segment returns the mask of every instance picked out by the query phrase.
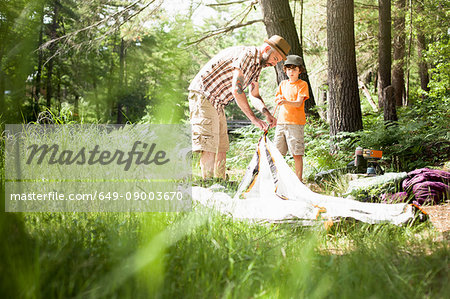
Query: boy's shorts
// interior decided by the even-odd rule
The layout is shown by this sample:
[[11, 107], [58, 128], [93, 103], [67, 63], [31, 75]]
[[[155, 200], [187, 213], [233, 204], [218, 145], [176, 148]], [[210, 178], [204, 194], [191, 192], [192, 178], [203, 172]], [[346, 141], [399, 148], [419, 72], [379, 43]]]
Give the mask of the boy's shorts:
[[228, 151], [229, 147], [229, 140], [227, 130], [227, 123], [224, 111], [219, 113], [205, 96], [196, 92], [189, 92], [189, 98], [190, 120], [192, 127], [192, 151], [206, 151], [215, 153]]
[[288, 148], [292, 155], [304, 155], [305, 148], [304, 141], [304, 125], [290, 124], [279, 124], [276, 126], [275, 139], [275, 143], [277, 148], [283, 156], [287, 154]]

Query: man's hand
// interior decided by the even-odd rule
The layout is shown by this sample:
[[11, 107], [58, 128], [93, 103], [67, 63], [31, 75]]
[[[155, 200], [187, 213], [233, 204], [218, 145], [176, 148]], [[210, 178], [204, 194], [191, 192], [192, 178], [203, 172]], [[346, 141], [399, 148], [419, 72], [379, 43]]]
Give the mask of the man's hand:
[[255, 126], [264, 131], [266, 131], [268, 129], [269, 125], [267, 123], [260, 119], [259, 118], [255, 118], [252, 122]]
[[262, 111], [266, 118], [269, 123], [269, 127], [272, 128], [276, 126], [277, 120], [269, 111], [267, 108], [264, 108]]
[[275, 127], [277, 123], [277, 119], [271, 114], [270, 115], [270, 112], [268, 116], [266, 116], [269, 123], [270, 128], [271, 128]]

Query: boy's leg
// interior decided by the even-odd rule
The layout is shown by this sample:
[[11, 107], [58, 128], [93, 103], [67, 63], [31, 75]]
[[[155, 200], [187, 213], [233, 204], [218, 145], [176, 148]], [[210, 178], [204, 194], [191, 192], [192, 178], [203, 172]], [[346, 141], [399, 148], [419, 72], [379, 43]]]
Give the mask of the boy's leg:
[[286, 139], [285, 131], [285, 127], [287, 126], [281, 124], [276, 126], [275, 137], [275, 144], [280, 153], [284, 156], [287, 154], [288, 147]]
[[296, 174], [299, 180], [303, 182], [302, 178], [303, 168], [303, 157], [305, 149], [304, 142], [304, 125], [289, 125], [288, 131], [287, 142], [290, 151], [294, 159], [295, 164], [295, 168]]
[[303, 166], [303, 155], [293, 155], [294, 160], [295, 164], [296, 174], [300, 181], [303, 182], [302, 178]]

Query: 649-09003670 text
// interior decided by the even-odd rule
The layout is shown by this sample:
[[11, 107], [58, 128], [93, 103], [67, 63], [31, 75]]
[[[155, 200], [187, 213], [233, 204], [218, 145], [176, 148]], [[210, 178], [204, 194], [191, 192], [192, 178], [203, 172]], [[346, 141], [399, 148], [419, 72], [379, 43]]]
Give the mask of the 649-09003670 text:
[[143, 201], [147, 200], [152, 201], [182, 201], [184, 194], [180, 191], [149, 191], [151, 192], [137, 191], [118, 192], [112, 191], [95, 191], [91, 193], [69, 193], [67, 194], [63, 193], [50, 191], [52, 192], [40, 193], [36, 192], [18, 193], [11, 193], [9, 199], [12, 201], [93, 201], [97, 200], [104, 201], [114, 201], [118, 200], [137, 201]]

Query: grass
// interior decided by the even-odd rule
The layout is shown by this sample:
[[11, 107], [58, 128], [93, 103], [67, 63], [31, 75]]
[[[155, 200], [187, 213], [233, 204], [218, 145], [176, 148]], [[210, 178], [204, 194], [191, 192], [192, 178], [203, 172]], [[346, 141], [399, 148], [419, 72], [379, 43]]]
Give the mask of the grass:
[[[370, 225], [348, 220], [336, 223], [327, 231], [323, 226], [303, 227], [292, 224], [259, 224], [234, 220], [198, 206], [191, 213], [8, 213], [0, 212], [0, 278], [0, 293], [5, 298], [266, 298], [446, 298], [450, 292], [449, 282], [449, 242], [441, 237], [429, 222], [416, 222], [401, 226], [384, 224]], [[242, 170], [251, 158], [258, 135], [243, 141], [233, 141], [228, 166]], [[218, 182], [233, 191], [240, 176], [236, 174], [227, 181], [193, 182], [197, 185], [207, 186]], [[324, 187], [325, 192], [338, 192], [343, 183], [337, 180]], [[232, 160], [244, 148], [246, 154]], [[3, 188], [0, 193], [2, 201], [5, 194]], [[194, 158], [194, 164], [198, 165], [198, 157]], [[195, 167], [194, 176], [200, 172]]]
[[436, 233], [428, 222], [403, 227], [346, 222], [337, 223], [328, 231], [321, 226], [307, 228], [286, 224], [262, 225], [236, 221], [198, 207], [194, 213], [32, 213], [2, 214], [0, 225], [2, 241], [1, 249], [2, 263], [2, 294], [9, 298], [105, 298], [175, 298], [361, 298], [445, 298], [449, 291], [449, 250], [447, 241], [436, 241]]

